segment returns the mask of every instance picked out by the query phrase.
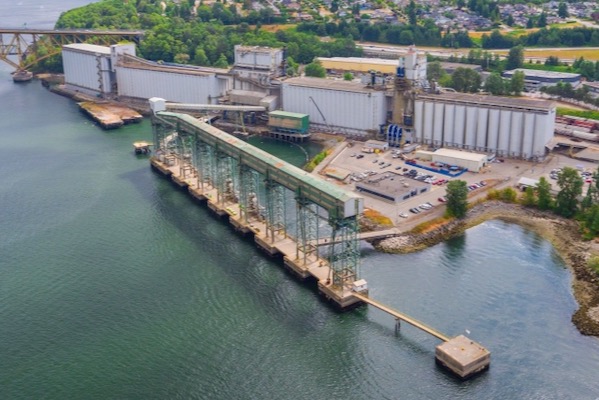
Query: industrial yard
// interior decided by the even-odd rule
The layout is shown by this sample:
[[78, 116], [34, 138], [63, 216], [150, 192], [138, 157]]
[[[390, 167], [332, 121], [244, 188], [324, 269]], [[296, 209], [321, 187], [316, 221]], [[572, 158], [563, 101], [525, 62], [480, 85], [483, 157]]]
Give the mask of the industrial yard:
[[[557, 189], [555, 182], [551, 177], [552, 170], [568, 166], [585, 171], [596, 171], [598, 165], [594, 162], [574, 159], [565, 154], [552, 153], [545, 161], [537, 163], [523, 160], [505, 159], [496, 159], [479, 172], [467, 172], [455, 178], [433, 173], [409, 164], [401, 158], [393, 158], [392, 152], [366, 154], [361, 152], [359, 146], [355, 145], [350, 147], [343, 143], [325, 165], [321, 167], [322, 174], [326, 176], [328, 171], [342, 171], [347, 174], [347, 178], [340, 180], [330, 177], [325, 179], [343, 186], [350, 190], [356, 190], [356, 186], [368, 180], [379, 186], [385, 184], [400, 187], [407, 183], [412, 186], [424, 184], [428, 186], [427, 191], [398, 202], [389, 201], [362, 191], [365, 208], [376, 210], [390, 218], [401, 231], [408, 231], [420, 223], [442, 215], [445, 211], [445, 204], [438, 200], [446, 195], [445, 187], [447, 182], [437, 184], [433, 182], [441, 180], [460, 179], [466, 181], [469, 186], [480, 185], [469, 192], [469, 202], [485, 197], [489, 189], [495, 189], [509, 186], [516, 187], [520, 179], [524, 177], [536, 180], [544, 176]], [[432, 183], [424, 183], [405, 176], [412, 169], [426, 175], [433, 175]], [[433, 206], [427, 210], [418, 207], [429, 202]], [[351, 176], [369, 175], [358, 182]], [[415, 208], [419, 210], [418, 214], [408, 211]]]

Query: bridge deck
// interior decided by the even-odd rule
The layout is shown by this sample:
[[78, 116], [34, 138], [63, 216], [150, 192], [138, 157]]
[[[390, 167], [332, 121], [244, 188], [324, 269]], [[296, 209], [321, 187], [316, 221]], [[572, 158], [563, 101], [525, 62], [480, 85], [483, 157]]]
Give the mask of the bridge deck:
[[353, 295], [360, 300], [373, 306], [383, 311], [388, 313], [396, 318], [406, 322], [428, 333], [445, 342], [449, 342], [450, 338], [442, 333], [431, 327], [407, 315], [393, 309], [366, 296], [357, 293]]

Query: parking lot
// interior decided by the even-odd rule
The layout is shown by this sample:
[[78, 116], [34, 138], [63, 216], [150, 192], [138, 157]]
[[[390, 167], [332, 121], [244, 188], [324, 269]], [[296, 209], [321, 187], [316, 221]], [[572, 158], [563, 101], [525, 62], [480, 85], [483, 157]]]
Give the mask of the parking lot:
[[[597, 168], [597, 164], [570, 158], [564, 155], [550, 154], [544, 162], [536, 163], [518, 160], [503, 159], [493, 162], [478, 173], [467, 172], [456, 178], [449, 177], [406, 164], [401, 158], [394, 158], [391, 151], [380, 153], [363, 153], [355, 147], [346, 148], [333, 158], [324, 170], [331, 169], [347, 171], [350, 176], [343, 182], [337, 182], [356, 192], [356, 184], [363, 182], [375, 185], [390, 184], [400, 185], [413, 182], [413, 178], [431, 187], [427, 192], [418, 194], [407, 199], [395, 202], [362, 192], [359, 193], [365, 200], [365, 207], [373, 209], [388, 217], [400, 228], [407, 230], [424, 221], [442, 215], [446, 211], [443, 199], [446, 193], [446, 183], [453, 179], [465, 180], [470, 188], [469, 201], [486, 196], [486, 192], [491, 186], [495, 189], [516, 185], [520, 177], [538, 179], [543, 176], [558, 190], [555, 178], [555, 171], [568, 165], [583, 172], [594, 172]], [[588, 177], [584, 177], [585, 181], [584, 193], [590, 181]], [[326, 179], [330, 181], [335, 181], [331, 178]]]

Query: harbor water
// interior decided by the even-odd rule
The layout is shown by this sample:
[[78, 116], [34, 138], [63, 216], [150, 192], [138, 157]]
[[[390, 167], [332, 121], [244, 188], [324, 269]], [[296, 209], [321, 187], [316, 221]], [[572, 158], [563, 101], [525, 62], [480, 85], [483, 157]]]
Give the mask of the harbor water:
[[[493, 220], [471, 229], [462, 236], [412, 255], [379, 254], [365, 243], [362, 248], [362, 276], [369, 281], [371, 297], [422, 320], [448, 335], [465, 334], [492, 351], [492, 369], [470, 381], [461, 382], [434, 365], [434, 348], [439, 341], [405, 324], [396, 336], [395, 323], [388, 315], [366, 306], [340, 315], [319, 299], [314, 289], [298, 282], [254, 246], [165, 179], [151, 171], [147, 158], [133, 155], [132, 142], [151, 139], [151, 126], [147, 121], [112, 131], [102, 131], [82, 115], [74, 102], [48, 92], [37, 81], [13, 85], [8, 65], [0, 65], [0, 372], [0, 399], [587, 399], [599, 399], [599, 339], [580, 335], [569, 319], [577, 306], [571, 291], [571, 274], [548, 241], [518, 226]], [[269, 150], [298, 164], [306, 157], [298, 148], [268, 143]], [[87, 3], [72, 1], [71, 7]]]

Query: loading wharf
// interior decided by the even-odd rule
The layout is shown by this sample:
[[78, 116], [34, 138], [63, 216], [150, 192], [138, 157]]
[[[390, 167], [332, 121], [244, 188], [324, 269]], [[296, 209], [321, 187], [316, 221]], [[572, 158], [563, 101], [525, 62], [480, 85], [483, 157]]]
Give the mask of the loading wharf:
[[[443, 341], [436, 349], [436, 361], [463, 379], [488, 368], [491, 354], [485, 348], [462, 335], [452, 338], [402, 313], [396, 311], [369, 298], [367, 282], [359, 277], [360, 251], [358, 229], [358, 217], [363, 211], [363, 198], [329, 183], [281, 160], [190, 115], [169, 112], [163, 99], [151, 98], [154, 155], [151, 159], [151, 168], [172, 180], [175, 185], [206, 205], [217, 215], [225, 218], [240, 233], [253, 236], [256, 245], [268, 255], [282, 257], [284, 266], [301, 280], [316, 280], [319, 294], [340, 309], [345, 310], [367, 303], [388, 313], [400, 321], [405, 321]], [[384, 235], [398, 234], [392, 230]]]

